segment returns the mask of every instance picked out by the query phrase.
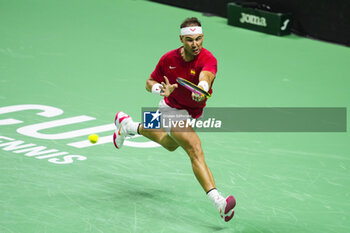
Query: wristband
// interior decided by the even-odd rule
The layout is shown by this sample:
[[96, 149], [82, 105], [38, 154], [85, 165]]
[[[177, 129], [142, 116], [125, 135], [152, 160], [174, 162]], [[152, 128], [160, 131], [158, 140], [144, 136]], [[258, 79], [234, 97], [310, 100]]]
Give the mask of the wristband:
[[152, 88], [152, 93], [159, 95], [163, 92], [160, 87], [161, 87], [163, 86], [159, 83], [157, 83], [153, 85]]
[[207, 81], [201, 81], [198, 83], [199, 84], [197, 85], [202, 87], [204, 91], [208, 92], [209, 88], [209, 85]]

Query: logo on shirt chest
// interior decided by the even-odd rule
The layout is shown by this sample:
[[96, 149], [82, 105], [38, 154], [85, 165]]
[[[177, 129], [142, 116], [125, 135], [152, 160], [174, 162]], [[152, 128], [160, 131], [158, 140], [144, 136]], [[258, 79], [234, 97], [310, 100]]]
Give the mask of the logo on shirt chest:
[[190, 72], [191, 75], [195, 76], [196, 74], [196, 73], [195, 69], [191, 69]]

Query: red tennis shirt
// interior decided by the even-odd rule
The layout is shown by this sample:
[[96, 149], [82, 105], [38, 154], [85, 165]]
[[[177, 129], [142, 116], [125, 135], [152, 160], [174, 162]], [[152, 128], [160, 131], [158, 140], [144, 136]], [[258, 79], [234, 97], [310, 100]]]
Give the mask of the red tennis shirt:
[[[166, 76], [171, 84], [175, 84], [177, 77], [180, 77], [186, 79], [194, 84], [198, 85], [199, 81], [199, 75], [201, 71], [209, 71], [216, 75], [217, 69], [217, 61], [210, 51], [204, 48], [202, 48], [200, 53], [196, 56], [194, 60], [187, 62], [182, 58], [181, 53], [181, 46], [180, 48], [170, 51], [163, 55], [151, 75], [152, 79], [160, 83], [165, 81], [163, 76]], [[191, 92], [187, 89], [179, 84], [177, 88], [171, 93], [169, 97], [164, 97], [166, 104], [171, 107], [179, 109], [186, 109], [192, 117], [197, 118], [202, 115], [203, 109], [206, 105], [206, 99], [200, 102], [194, 101], [191, 96]], [[209, 93], [212, 93], [212, 89], [210, 87]]]

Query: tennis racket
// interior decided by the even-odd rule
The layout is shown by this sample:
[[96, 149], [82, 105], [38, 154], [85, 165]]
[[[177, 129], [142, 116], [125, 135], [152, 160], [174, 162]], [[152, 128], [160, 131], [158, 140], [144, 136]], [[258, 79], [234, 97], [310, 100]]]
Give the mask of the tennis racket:
[[187, 89], [194, 93], [199, 94], [197, 95], [206, 96], [204, 97], [208, 98], [212, 95], [211, 94], [205, 91], [201, 88], [189, 81], [185, 79], [178, 77], [176, 81]]

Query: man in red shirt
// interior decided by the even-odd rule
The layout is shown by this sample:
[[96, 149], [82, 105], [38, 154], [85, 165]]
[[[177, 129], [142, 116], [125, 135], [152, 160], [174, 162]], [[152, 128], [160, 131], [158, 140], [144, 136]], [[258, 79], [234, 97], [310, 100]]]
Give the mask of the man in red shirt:
[[[180, 39], [183, 45], [182, 47], [171, 51], [162, 56], [155, 69], [146, 82], [146, 87], [147, 91], [165, 97], [160, 101], [159, 106], [162, 114], [189, 116], [182, 119], [198, 118], [202, 115], [206, 102], [206, 98], [190, 92], [182, 86], [178, 86], [176, 82], [176, 77], [182, 77], [197, 85], [206, 91], [212, 92], [211, 88], [217, 71], [217, 60], [209, 51], [202, 47], [203, 40], [203, 36], [201, 24], [197, 18], [188, 18], [180, 25], [181, 31]], [[190, 126], [184, 127], [172, 126], [171, 128], [151, 129], [144, 128], [142, 124], [133, 121], [130, 116], [122, 112], [118, 112], [115, 121], [117, 128], [113, 138], [114, 144], [119, 150], [124, 142], [125, 136], [136, 134], [140, 134], [158, 143], [168, 150], [173, 152], [180, 146], [186, 151], [190, 158], [194, 174], [209, 198], [219, 211], [222, 218], [226, 221], [231, 220], [234, 214], [234, 208], [236, 201], [232, 195], [225, 198], [217, 191], [212, 174], [205, 161], [200, 139], [194, 130]], [[171, 119], [177, 121], [180, 119]]]

